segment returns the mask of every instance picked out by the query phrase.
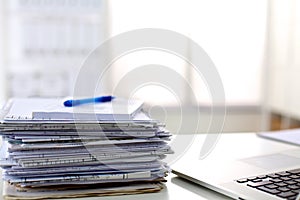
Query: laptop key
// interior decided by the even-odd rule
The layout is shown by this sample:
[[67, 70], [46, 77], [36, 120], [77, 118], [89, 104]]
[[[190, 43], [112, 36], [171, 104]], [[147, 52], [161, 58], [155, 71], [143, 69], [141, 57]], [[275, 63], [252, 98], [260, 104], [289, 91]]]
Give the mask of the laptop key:
[[282, 182], [284, 181], [278, 178], [276, 179], [271, 179], [270, 181], [275, 183]]
[[288, 196], [287, 200], [296, 200], [297, 195], [289, 197]]
[[242, 179], [237, 180], [238, 183], [244, 183], [248, 182], [248, 179], [246, 178]]
[[276, 183], [274, 184], [280, 187], [283, 187], [289, 185], [283, 182], [278, 182], [280, 183]]
[[252, 182], [261, 182], [263, 180], [261, 179], [256, 179], [252, 180]]
[[279, 176], [280, 175], [272, 174], [268, 174], [267, 177], [274, 178], [278, 178]]
[[269, 184], [271, 185], [265, 185], [265, 187], [271, 189], [275, 189], [279, 187], [280, 186], [278, 186], [274, 184]]
[[284, 181], [288, 181], [292, 179], [288, 177], [281, 177], [279, 179], [283, 180]]
[[247, 178], [249, 182], [250, 181], [257, 179], [257, 178], [258, 177], [255, 176]]
[[300, 168], [298, 169], [297, 169], [286, 171], [292, 174], [300, 174]]
[[263, 179], [267, 178], [267, 176], [265, 175], [261, 175], [259, 176], [258, 177], [258, 178]]
[[300, 186], [296, 185], [288, 185], [287, 187], [293, 190], [296, 190], [300, 188]]
[[282, 192], [286, 192], [292, 190], [290, 188], [284, 187], [280, 187], [276, 189]]
[[283, 176], [287, 176], [292, 175], [288, 172], [279, 172], [274, 174], [277, 174], [275, 175]]
[[295, 190], [293, 189], [292, 191], [297, 194], [299, 194], [300, 192], [300, 188]]
[[293, 179], [295, 179], [300, 178], [300, 176], [298, 175], [293, 174], [293, 175], [288, 176]]
[[298, 179], [295, 179], [293, 180], [299, 183], [300, 183], [300, 178], [296, 178]]
[[271, 194], [275, 194], [273, 195], [281, 193], [279, 190], [275, 189], [270, 189], [264, 186], [260, 186], [262, 187], [258, 187], [257, 189], [268, 193]]
[[273, 182], [269, 181], [262, 181], [260, 182], [255, 183], [251, 182], [246, 185], [248, 186], [253, 187], [258, 187], [266, 185], [273, 184]]
[[294, 192], [289, 191], [287, 192], [282, 192], [276, 195], [279, 197], [283, 198], [296, 197], [297, 193], [296, 195]]
[[288, 180], [290, 181], [285, 181], [283, 182], [289, 185], [293, 185], [298, 183], [292, 180]]

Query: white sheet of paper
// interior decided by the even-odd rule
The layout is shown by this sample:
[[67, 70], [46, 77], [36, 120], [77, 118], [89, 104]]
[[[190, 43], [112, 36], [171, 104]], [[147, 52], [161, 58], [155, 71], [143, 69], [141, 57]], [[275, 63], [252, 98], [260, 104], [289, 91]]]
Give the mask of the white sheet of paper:
[[270, 139], [288, 143], [300, 146], [300, 129], [290, 129], [286, 130], [275, 131], [267, 132], [263, 132], [258, 134], [259, 136]]
[[94, 119], [101, 120], [115, 120], [130, 119], [142, 108], [143, 102], [139, 100], [128, 100], [121, 98], [117, 98], [110, 102], [81, 105], [76, 107], [65, 107], [63, 103], [65, 99], [49, 98], [17, 98], [10, 101], [11, 106], [9, 111], [4, 119], [7, 120], [72, 120], [76, 119], [89, 120], [89, 119], [94, 120]]

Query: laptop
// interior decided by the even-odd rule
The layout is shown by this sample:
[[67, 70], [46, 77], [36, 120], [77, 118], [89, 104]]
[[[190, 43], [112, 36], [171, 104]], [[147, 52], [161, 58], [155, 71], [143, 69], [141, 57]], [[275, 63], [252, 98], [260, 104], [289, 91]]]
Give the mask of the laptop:
[[[204, 159], [200, 159], [200, 150], [206, 135], [202, 134], [196, 135], [191, 145], [181, 157], [171, 165], [173, 173], [183, 178], [236, 199], [248, 199], [263, 200], [268, 199], [272, 200], [287, 199], [295, 199], [300, 191], [300, 147], [295, 145], [287, 144], [262, 138], [253, 133], [233, 133], [229, 134], [223, 133], [212, 152]], [[176, 147], [173, 148], [176, 152]]]

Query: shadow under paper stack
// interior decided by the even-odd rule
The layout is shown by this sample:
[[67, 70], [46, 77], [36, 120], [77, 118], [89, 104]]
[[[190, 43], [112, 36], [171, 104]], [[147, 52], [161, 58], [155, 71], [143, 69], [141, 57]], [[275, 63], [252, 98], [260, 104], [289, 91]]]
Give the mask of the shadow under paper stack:
[[150, 118], [141, 110], [142, 102], [132, 102], [127, 109], [129, 113], [125, 114], [112, 112], [113, 104], [125, 104], [127, 100], [115, 101], [97, 104], [93, 108], [93, 113], [85, 109], [92, 106], [84, 107], [75, 114], [84, 118], [75, 120], [72, 108], [65, 108], [61, 105], [62, 99], [46, 99], [32, 98], [30, 99], [18, 99], [10, 100], [3, 109], [6, 111], [1, 122], [1, 134], [3, 138], [1, 166], [3, 170], [3, 177], [5, 181], [3, 190], [5, 199], [41, 199], [75, 197], [134, 194], [160, 191], [163, 187], [164, 178], [170, 170], [162, 160], [166, 155], [173, 152], [167, 144], [171, 135], [160, 122]]

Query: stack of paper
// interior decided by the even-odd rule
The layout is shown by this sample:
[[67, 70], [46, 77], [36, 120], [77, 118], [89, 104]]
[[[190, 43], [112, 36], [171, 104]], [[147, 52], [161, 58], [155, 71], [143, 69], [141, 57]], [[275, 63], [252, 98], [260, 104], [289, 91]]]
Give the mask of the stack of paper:
[[[168, 166], [162, 162], [163, 158], [172, 151], [168, 145], [170, 134], [161, 123], [148, 117], [141, 109], [141, 102], [131, 102], [128, 115], [110, 111], [112, 103], [101, 103], [105, 109], [93, 110], [97, 120], [88, 120], [93, 115], [85, 110], [82, 120], [71, 118], [71, 114], [66, 114], [67, 118], [62, 118], [64, 114], [73, 112], [64, 108], [59, 109], [62, 102], [54, 99], [15, 99], [7, 104], [5, 108], [7, 111], [1, 123], [1, 133], [4, 139], [2, 147], [2, 157], [0, 164], [3, 169], [3, 177], [6, 182], [4, 186], [4, 195], [6, 199], [43, 199], [65, 197], [74, 197], [131, 194], [158, 191], [163, 188], [163, 181], [169, 170]], [[49, 116], [40, 118], [34, 117], [37, 113]], [[111, 114], [119, 118], [114, 119]]]

